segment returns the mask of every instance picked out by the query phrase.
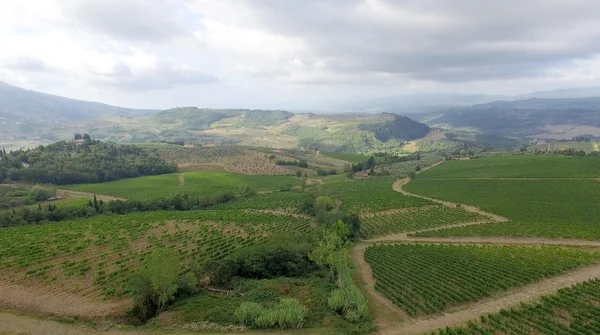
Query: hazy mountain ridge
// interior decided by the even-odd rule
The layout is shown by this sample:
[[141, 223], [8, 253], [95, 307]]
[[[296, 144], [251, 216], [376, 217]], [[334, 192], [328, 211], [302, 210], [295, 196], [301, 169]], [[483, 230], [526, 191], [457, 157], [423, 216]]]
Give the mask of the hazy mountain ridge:
[[21, 121], [34, 120], [39, 122], [70, 121], [88, 120], [106, 116], [133, 116], [148, 115], [158, 111], [157, 110], [137, 109], [124, 108], [96, 102], [77, 100], [24, 89], [1, 82], [0, 83], [0, 115], [4, 120], [17, 122]]

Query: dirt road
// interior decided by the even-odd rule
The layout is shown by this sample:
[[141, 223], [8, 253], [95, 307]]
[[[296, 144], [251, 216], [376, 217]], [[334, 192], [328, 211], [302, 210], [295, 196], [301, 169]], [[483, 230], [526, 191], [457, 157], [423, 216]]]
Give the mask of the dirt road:
[[97, 194], [86, 192], [75, 191], [71, 190], [57, 189], [56, 192], [56, 196], [60, 196], [64, 198], [76, 198], [93, 199], [95, 194], [98, 200], [108, 201], [119, 200], [125, 201], [126, 199], [107, 195]]

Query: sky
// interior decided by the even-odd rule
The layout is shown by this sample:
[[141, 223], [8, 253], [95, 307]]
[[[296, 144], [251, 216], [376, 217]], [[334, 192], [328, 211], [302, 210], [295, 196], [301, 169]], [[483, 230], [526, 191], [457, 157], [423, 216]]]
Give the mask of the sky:
[[308, 109], [328, 103], [417, 93], [518, 94], [541, 90], [600, 85], [600, 0], [514, 0], [492, 1], [470, 0], [105, 0], [0, 0], [0, 80], [16, 86], [69, 97], [137, 108], [168, 108], [178, 106]]

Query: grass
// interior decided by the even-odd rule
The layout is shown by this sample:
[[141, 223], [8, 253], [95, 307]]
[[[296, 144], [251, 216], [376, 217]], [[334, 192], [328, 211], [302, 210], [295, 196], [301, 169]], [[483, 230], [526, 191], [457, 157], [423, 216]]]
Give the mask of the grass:
[[321, 327], [326, 319], [330, 319], [338, 321], [339, 317], [327, 307], [329, 292], [335, 288], [335, 284], [329, 279], [326, 273], [311, 276], [306, 278], [280, 278], [260, 280], [240, 280], [236, 287], [235, 294], [224, 296], [215, 295], [207, 292], [202, 293], [179, 302], [172, 310], [180, 314], [182, 322], [192, 322], [205, 321], [212, 322], [222, 325], [239, 324], [234, 314], [235, 309], [244, 301], [257, 302], [265, 306], [275, 305], [281, 297], [296, 298], [309, 309], [305, 326], [309, 328]]
[[472, 320], [463, 327], [449, 328], [433, 333], [441, 335], [452, 334], [463, 334], [467, 335], [484, 334], [594, 334], [600, 333], [600, 281], [594, 280], [559, 290], [557, 294], [545, 296], [540, 300], [509, 309], [502, 309], [499, 313], [483, 315], [477, 320]]
[[408, 191], [444, 200], [474, 205], [486, 211], [502, 215], [512, 220], [507, 223], [498, 223], [465, 227], [422, 233], [418, 236], [504, 236], [600, 239], [600, 208], [597, 204], [600, 182], [591, 180], [492, 180], [424, 179], [418, 178], [404, 187]]
[[554, 247], [461, 246], [441, 245], [398, 244], [367, 247], [365, 259], [371, 266], [376, 282], [376, 289], [411, 316], [433, 314], [446, 310], [450, 307], [477, 300], [501, 291], [531, 283], [585, 265], [599, 261], [600, 254], [577, 250]]
[[419, 178], [570, 178], [595, 178], [600, 177], [600, 157], [577, 157], [557, 156], [535, 155], [515, 155], [511, 156], [498, 156], [467, 160], [460, 160], [448, 161], [431, 170], [426, 171], [419, 175]]
[[321, 152], [322, 155], [328, 157], [345, 161], [356, 164], [359, 163], [363, 163], [369, 159], [369, 156], [360, 154], [347, 153], [343, 152]]
[[179, 174], [172, 174], [134, 178], [99, 184], [92, 184], [70, 185], [63, 188], [67, 189], [132, 199], [143, 200], [164, 197], [169, 197], [179, 194], [187, 193], [191, 196], [198, 196], [229, 192], [238, 193], [242, 185], [247, 185], [257, 191], [263, 191], [278, 190], [287, 185], [300, 185], [301, 180], [295, 177], [289, 176], [247, 175], [223, 172], [204, 171], [196, 172], [183, 172], [183, 185], [180, 185]]

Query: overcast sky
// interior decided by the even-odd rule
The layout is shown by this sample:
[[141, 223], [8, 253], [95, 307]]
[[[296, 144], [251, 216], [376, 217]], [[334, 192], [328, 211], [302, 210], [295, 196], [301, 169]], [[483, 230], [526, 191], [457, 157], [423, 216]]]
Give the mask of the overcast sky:
[[425, 92], [516, 94], [539, 90], [600, 85], [600, 0], [513, 0], [493, 1], [469, 0], [101, 0], [0, 0], [0, 80], [14, 85], [64, 96], [132, 107], [167, 108], [172, 106], [309, 108], [319, 101], [337, 101]]

